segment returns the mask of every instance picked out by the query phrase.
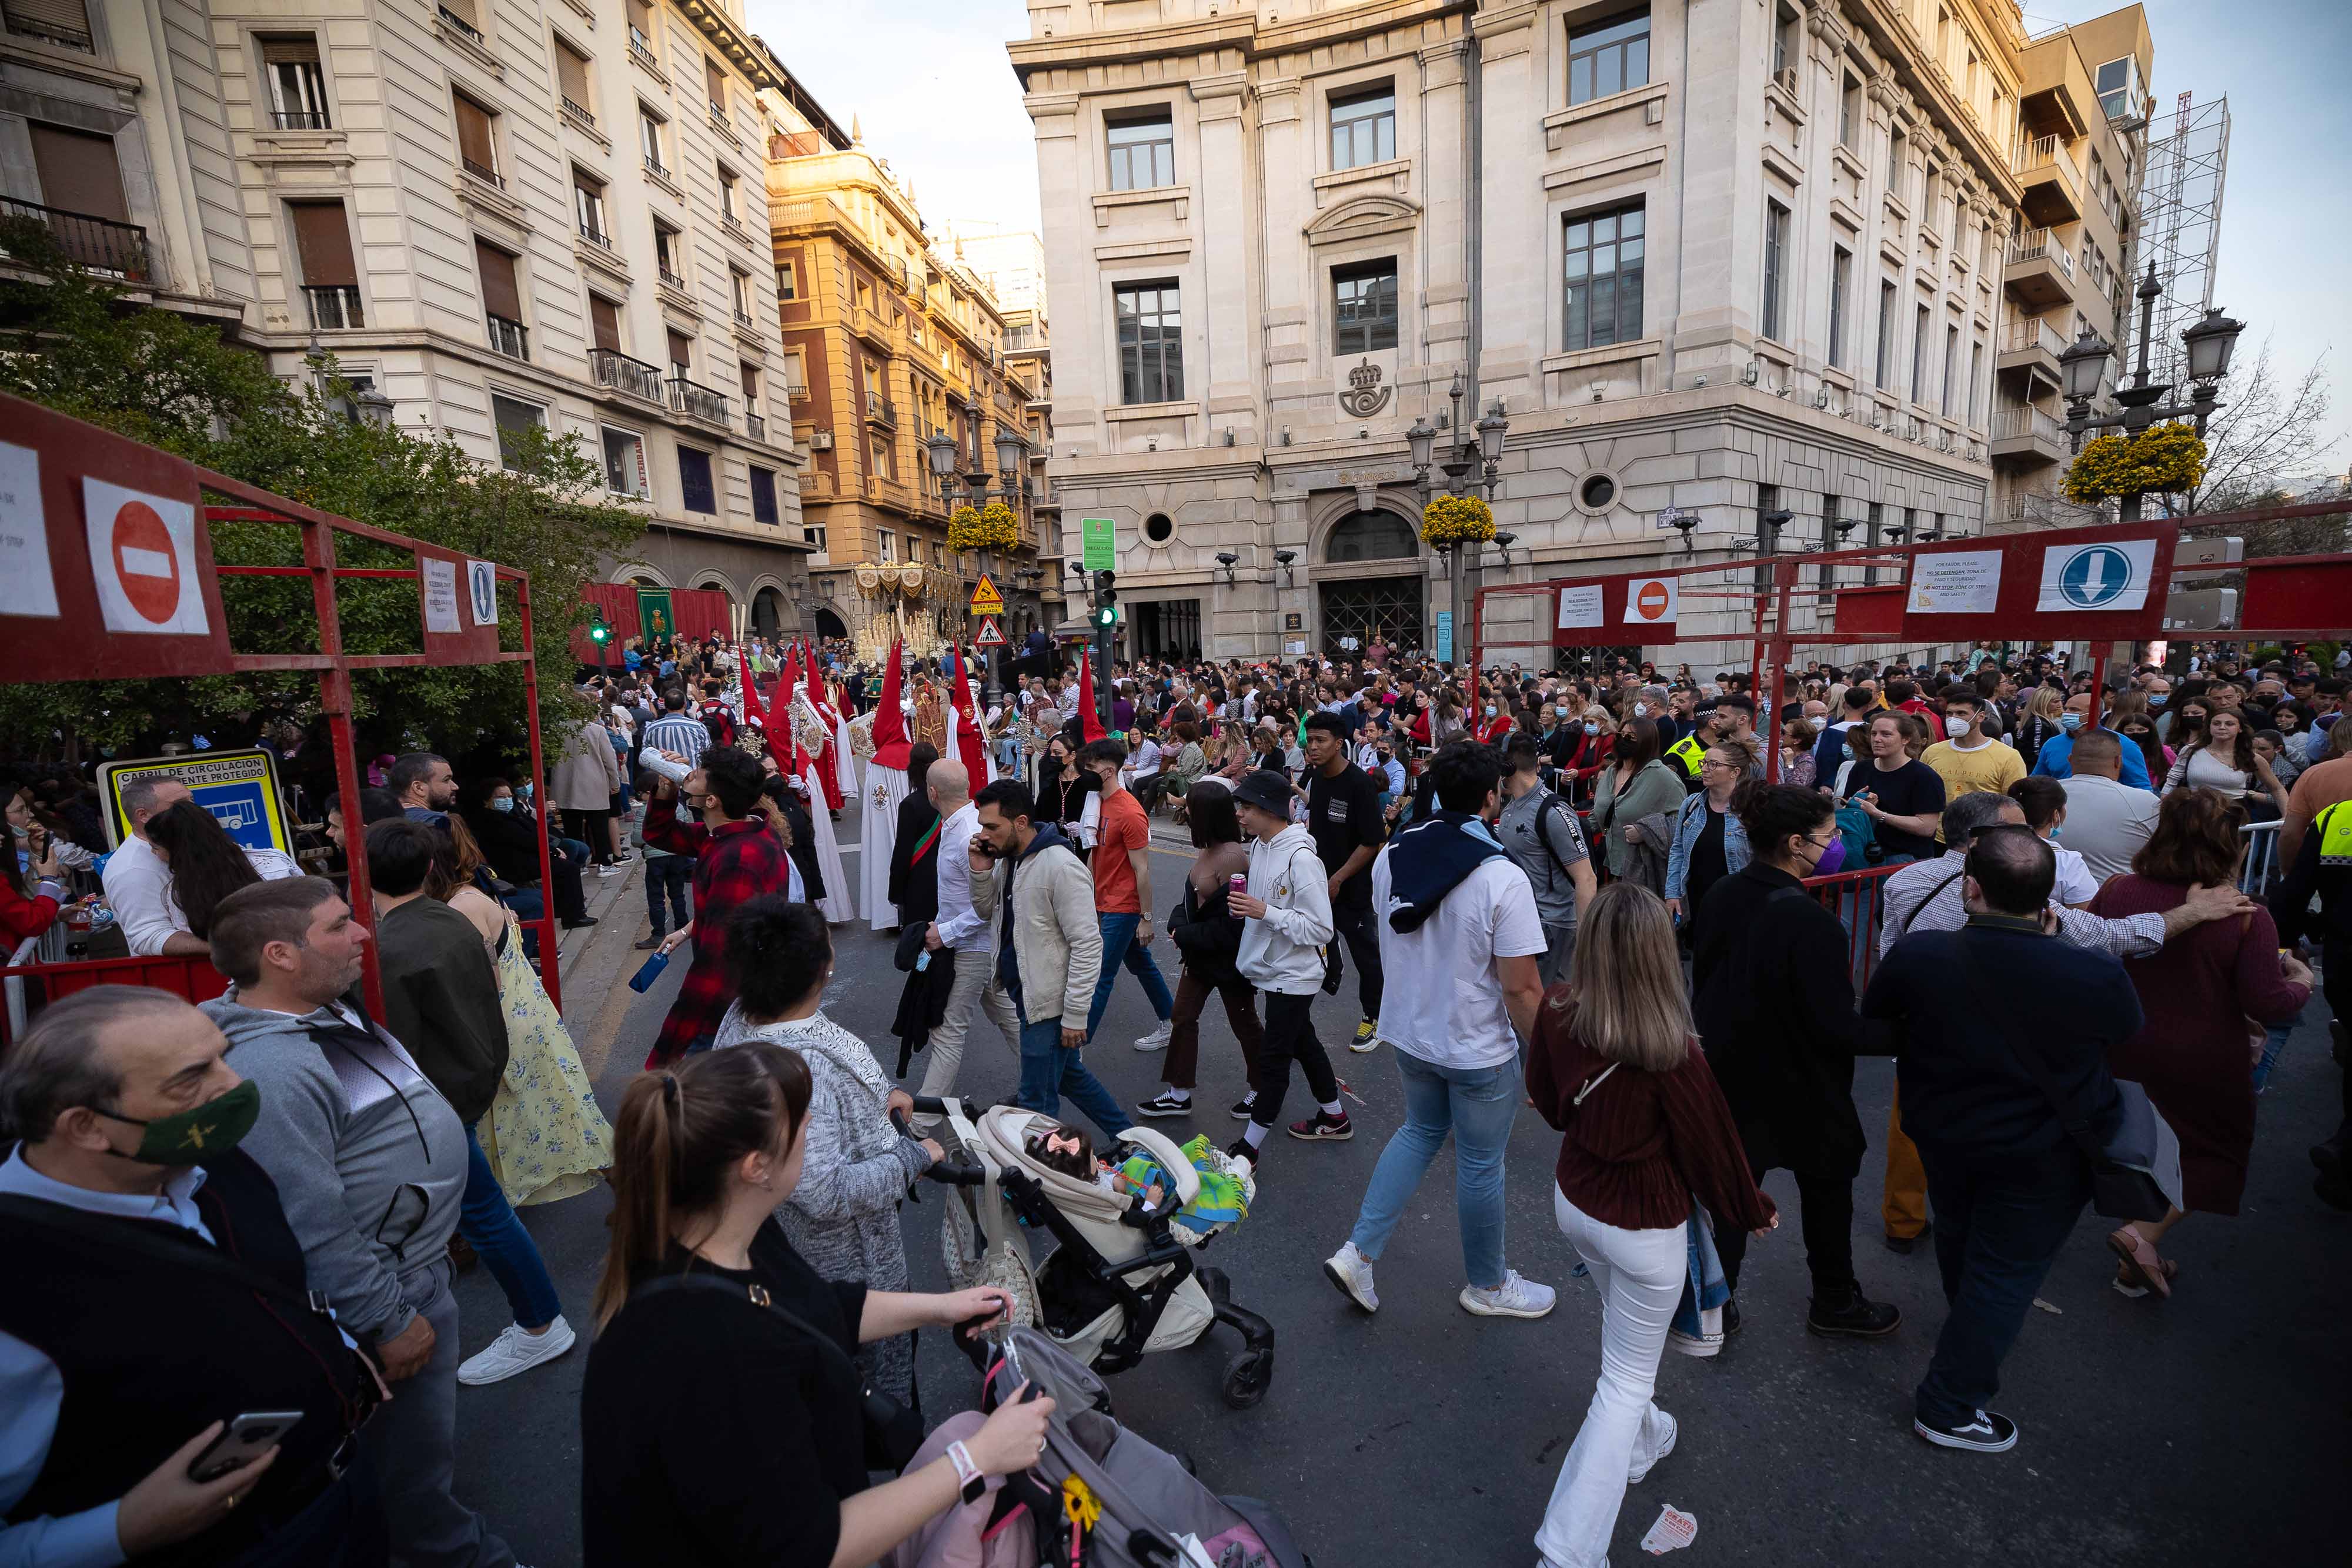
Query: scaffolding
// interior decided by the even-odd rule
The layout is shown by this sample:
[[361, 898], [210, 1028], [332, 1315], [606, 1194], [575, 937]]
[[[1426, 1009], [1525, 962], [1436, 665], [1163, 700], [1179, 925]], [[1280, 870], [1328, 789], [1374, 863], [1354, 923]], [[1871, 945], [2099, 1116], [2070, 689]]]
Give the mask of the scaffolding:
[[2152, 262], [2163, 293], [2155, 303], [2148, 362], [2155, 381], [2178, 386], [2187, 382], [2181, 332], [2211, 309], [2231, 124], [2226, 97], [2194, 104], [2191, 92], [2180, 93], [2168, 134], [2151, 138], [2142, 175], [2139, 271]]

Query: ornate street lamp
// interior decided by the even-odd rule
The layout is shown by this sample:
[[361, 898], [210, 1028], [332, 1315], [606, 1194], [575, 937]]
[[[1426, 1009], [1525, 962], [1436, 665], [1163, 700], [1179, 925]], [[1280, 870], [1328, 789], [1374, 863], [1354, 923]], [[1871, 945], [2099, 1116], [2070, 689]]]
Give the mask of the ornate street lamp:
[[[1432, 479], [1433, 466], [1444, 476], [1444, 493], [1455, 496], [1491, 495], [1498, 481], [1499, 463], [1509, 424], [1499, 399], [1469, 428], [1462, 418], [1464, 389], [1458, 377], [1448, 389], [1451, 407], [1446, 447], [1439, 450], [1436, 431], [1419, 416], [1406, 433], [1420, 504], [1425, 509], [1437, 489]], [[1448, 556], [1452, 620], [1457, 639], [1466, 632], [1467, 574], [1475, 565], [1476, 548], [1458, 543], [1439, 548]]]
[[[2085, 432], [2095, 429], [2120, 429], [2127, 439], [2136, 439], [2158, 421], [2191, 417], [2200, 440], [2218, 401], [2218, 382], [2227, 371], [2242, 325], [2214, 309], [2182, 333], [2193, 387], [2189, 403], [2166, 401], [2173, 386], [2151, 382], [2148, 361], [2154, 301], [2163, 294], [2152, 261], [2136, 293], [2142, 306], [2137, 362], [2130, 385], [2116, 389], [2119, 413], [2094, 418], [2089, 408], [2111, 347], [2087, 330], [2060, 357], [2069, 414], [2066, 425], [2073, 451], [2079, 455]], [[2128, 492], [2118, 498], [2121, 521], [2137, 522], [2141, 514], [2141, 492]]]

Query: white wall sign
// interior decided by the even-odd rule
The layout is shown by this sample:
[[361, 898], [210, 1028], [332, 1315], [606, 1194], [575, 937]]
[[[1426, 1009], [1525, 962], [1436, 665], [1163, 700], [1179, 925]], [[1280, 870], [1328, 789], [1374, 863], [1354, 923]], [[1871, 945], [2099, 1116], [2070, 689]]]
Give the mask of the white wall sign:
[[1914, 559], [1906, 612], [1912, 613], [1991, 613], [1996, 610], [2003, 555], [1999, 549], [1926, 553]]
[[2036, 610], [2042, 612], [2134, 611], [2146, 606], [2157, 542], [2151, 538], [2111, 541], [2104, 540], [2045, 549]]
[[1672, 625], [1676, 622], [1678, 610], [1678, 577], [1630, 579], [1627, 587], [1627, 601], [1624, 620], [1630, 625]]
[[478, 626], [493, 626], [499, 623], [499, 610], [496, 585], [496, 562], [468, 559], [467, 563], [472, 622]]
[[142, 493], [85, 476], [83, 482], [87, 539], [104, 625], [108, 632], [208, 635], [208, 618], [195, 565], [194, 507], [189, 502]]
[[45, 512], [40, 490], [38, 455], [33, 449], [0, 442], [0, 614], [52, 617], [60, 615], [48, 550]]
[[1562, 630], [1601, 627], [1605, 622], [1604, 585], [1591, 584], [1560, 589], [1557, 627]]
[[457, 562], [427, 557], [419, 557], [425, 625], [429, 632], [456, 635], [461, 632], [457, 589]]

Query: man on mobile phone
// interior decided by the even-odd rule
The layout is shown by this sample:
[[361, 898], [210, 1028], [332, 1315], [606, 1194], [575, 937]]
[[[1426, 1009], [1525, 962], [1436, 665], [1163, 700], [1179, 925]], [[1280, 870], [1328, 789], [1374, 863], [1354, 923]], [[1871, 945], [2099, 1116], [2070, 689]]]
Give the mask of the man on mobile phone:
[[[268, 1176], [239, 1145], [255, 1122], [258, 1092], [228, 1066], [223, 1032], [187, 1002], [151, 988], [104, 985], [51, 1004], [0, 1064], [0, 1122], [20, 1141], [0, 1167], [0, 1244], [12, 1262], [11, 1286], [0, 1294], [0, 1562], [114, 1563], [185, 1543], [188, 1561], [235, 1564], [263, 1545], [285, 1561], [352, 1568], [386, 1562], [385, 1525], [366, 1469], [346, 1469], [355, 1431], [377, 1403], [379, 1385], [354, 1344], [307, 1296], [304, 1256]], [[217, 1413], [245, 1409], [292, 1414], [265, 1447], [236, 1444]]]

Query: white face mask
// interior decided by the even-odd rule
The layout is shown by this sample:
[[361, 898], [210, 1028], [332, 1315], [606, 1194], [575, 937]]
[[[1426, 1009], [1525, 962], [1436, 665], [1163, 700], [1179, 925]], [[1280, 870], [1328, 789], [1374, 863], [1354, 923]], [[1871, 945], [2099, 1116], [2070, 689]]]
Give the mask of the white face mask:
[[1644, 717], [1648, 716], [1649, 708], [1645, 703], [1636, 702], [1633, 706], [1633, 711], [1635, 717]]
[[1944, 725], [1948, 737], [1956, 739], [1965, 737], [1972, 727], [1972, 720], [1956, 716], [1946, 716]]
[[1826, 716], [1809, 716], [1806, 720], [1810, 728], [1816, 732], [1821, 732], [1825, 730], [1828, 721]]

